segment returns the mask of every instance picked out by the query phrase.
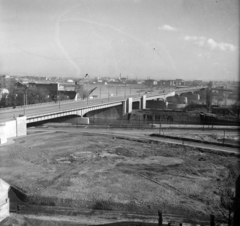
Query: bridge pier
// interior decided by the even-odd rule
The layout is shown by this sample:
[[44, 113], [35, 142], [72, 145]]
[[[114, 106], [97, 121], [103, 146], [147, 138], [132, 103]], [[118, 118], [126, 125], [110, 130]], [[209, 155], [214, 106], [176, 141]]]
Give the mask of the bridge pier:
[[127, 101], [127, 113], [131, 113], [132, 111], [132, 106], [133, 98], [131, 97], [132, 98], [128, 98]]
[[90, 119], [87, 117], [78, 117], [78, 124], [82, 124], [86, 125], [90, 124]]
[[143, 95], [140, 100], [140, 103], [141, 107], [139, 108], [143, 109], [146, 109], [146, 95]]
[[122, 116], [126, 114], [126, 101], [122, 101]]

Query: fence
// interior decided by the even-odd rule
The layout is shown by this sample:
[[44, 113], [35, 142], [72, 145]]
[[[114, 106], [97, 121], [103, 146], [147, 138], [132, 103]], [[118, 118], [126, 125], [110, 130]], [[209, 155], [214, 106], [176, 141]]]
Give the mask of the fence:
[[240, 126], [240, 122], [238, 121], [228, 121], [224, 122], [210, 121], [201, 121], [197, 119], [199, 118], [193, 119], [195, 118], [188, 120], [184, 121], [184, 120], [175, 121], [167, 119], [168, 120], [161, 120], [161, 118], [158, 120], [152, 118], [140, 119], [142, 118], [134, 119], [130, 119], [130, 115], [129, 118], [112, 119], [106, 118], [90, 118], [90, 124], [95, 125], [107, 125], [116, 126], [135, 127], [133, 128], [142, 127], [154, 127], [158, 128], [162, 126], [163, 125], [183, 125], [181, 126], [188, 125], [193, 125], [205, 128], [207, 127], [214, 128], [214, 126], [230, 126], [230, 127], [234, 126], [238, 127]]

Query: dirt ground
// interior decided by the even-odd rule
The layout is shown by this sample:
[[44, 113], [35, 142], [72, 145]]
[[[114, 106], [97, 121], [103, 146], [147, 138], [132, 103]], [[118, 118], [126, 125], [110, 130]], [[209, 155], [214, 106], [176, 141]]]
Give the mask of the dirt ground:
[[188, 138], [200, 141], [204, 141], [218, 143], [222, 144], [224, 141], [224, 144], [232, 144], [239, 145], [240, 143], [240, 134], [237, 132], [225, 131], [224, 133], [224, 130], [219, 130], [197, 131], [192, 130], [188, 131], [188, 130], [175, 131], [169, 130], [165, 130], [164, 133], [171, 136], [175, 137]]
[[84, 132], [70, 132], [63, 129], [62, 132], [37, 132], [25, 137], [16, 139], [14, 144], [0, 147], [0, 173], [3, 180], [22, 189], [32, 197], [31, 202], [80, 207], [95, 209], [137, 211], [147, 213], [155, 213], [159, 208], [165, 213], [189, 215], [208, 215], [216, 211], [219, 200], [220, 190], [226, 187], [234, 187], [234, 182], [239, 172], [237, 157], [205, 153], [193, 148], [178, 146], [173, 144], [125, 140], [105, 135], [94, 135]]

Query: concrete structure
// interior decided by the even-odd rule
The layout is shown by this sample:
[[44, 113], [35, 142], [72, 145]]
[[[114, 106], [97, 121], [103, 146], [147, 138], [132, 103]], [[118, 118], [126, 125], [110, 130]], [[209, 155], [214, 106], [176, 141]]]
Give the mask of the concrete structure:
[[168, 102], [174, 104], [172, 103], [177, 104], [187, 104], [188, 102], [188, 98], [186, 97], [182, 97], [178, 95], [174, 95], [176, 96], [171, 96], [166, 98], [166, 99]]
[[158, 82], [157, 81], [152, 79], [147, 79], [149, 80], [145, 80], [144, 83], [145, 85], [150, 86], [154, 86], [158, 84]]
[[200, 95], [199, 94], [189, 93], [183, 93], [179, 96], [183, 97], [187, 97], [188, 103], [194, 102], [198, 102], [200, 99]]
[[187, 105], [188, 104], [176, 103], [168, 103], [167, 108], [170, 109], [181, 109], [186, 107]]
[[26, 116], [22, 116], [24, 117], [17, 117], [13, 120], [2, 123], [0, 123], [0, 144], [6, 143], [8, 138], [17, 137], [27, 135], [27, 129], [26, 124], [27, 126], [27, 121]]
[[0, 178], [0, 222], [4, 220], [4, 219], [10, 215], [10, 204], [8, 194], [10, 187], [10, 185]]
[[140, 100], [140, 108], [142, 109], [146, 109], [146, 95], [143, 95]]
[[125, 115], [127, 111], [126, 108], [127, 108], [126, 103], [126, 101], [122, 101], [122, 115]]
[[131, 113], [132, 111], [132, 106], [133, 98], [128, 98], [127, 101], [127, 113]]

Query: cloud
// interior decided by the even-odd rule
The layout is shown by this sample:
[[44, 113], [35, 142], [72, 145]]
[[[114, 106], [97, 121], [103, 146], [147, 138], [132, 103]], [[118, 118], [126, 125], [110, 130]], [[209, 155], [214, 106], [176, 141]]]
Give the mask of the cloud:
[[210, 38], [208, 40], [207, 38], [202, 36], [203, 37], [189, 36], [185, 36], [183, 40], [192, 41], [197, 45], [202, 47], [206, 46], [212, 49], [218, 49], [224, 51], [234, 51], [238, 48], [237, 47], [231, 44], [227, 43], [222, 43], [224, 42], [219, 43]]
[[216, 42], [212, 39], [208, 39], [207, 42], [210, 47], [210, 48], [214, 49], [217, 48], [224, 51], [228, 51], [226, 50], [232, 51], [236, 50], [237, 47], [231, 44], [227, 43], [221, 43], [223, 42], [219, 43]]
[[178, 29], [173, 27], [169, 25], [163, 25], [162, 27], [158, 27], [158, 29], [163, 30], [173, 31], [177, 31]]

